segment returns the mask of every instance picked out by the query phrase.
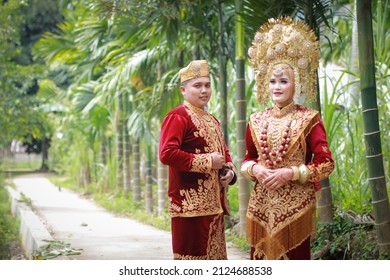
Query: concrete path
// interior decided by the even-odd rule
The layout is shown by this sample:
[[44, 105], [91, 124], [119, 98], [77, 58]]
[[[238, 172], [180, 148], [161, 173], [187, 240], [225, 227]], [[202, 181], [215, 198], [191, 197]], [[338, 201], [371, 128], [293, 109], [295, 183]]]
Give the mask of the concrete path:
[[[172, 260], [171, 237], [170, 232], [157, 229], [128, 218], [119, 217], [98, 206], [91, 200], [66, 189], [60, 189], [52, 184], [43, 174], [32, 174], [15, 177], [13, 181], [15, 188], [8, 188], [13, 198], [13, 212], [18, 213], [21, 221], [21, 231], [24, 248], [27, 254], [46, 244], [49, 239], [69, 243], [69, 247], [82, 250], [81, 255], [73, 255], [66, 257], [71, 259], [100, 260]], [[248, 254], [228, 244], [228, 258], [232, 260], [239, 260], [248, 259]], [[22, 195], [26, 201], [31, 200], [33, 211], [18, 201]]]

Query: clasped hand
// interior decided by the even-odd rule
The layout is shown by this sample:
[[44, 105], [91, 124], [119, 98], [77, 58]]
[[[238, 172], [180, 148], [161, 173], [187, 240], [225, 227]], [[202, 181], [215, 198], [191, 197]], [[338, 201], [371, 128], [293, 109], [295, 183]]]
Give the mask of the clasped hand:
[[292, 179], [293, 175], [293, 169], [289, 168], [269, 169], [261, 165], [257, 164], [255, 165], [254, 165], [252, 170], [253, 174], [256, 178], [262, 185], [265, 188], [269, 190], [276, 190], [285, 185], [288, 181]]
[[[212, 169], [221, 169], [225, 164], [225, 157], [221, 154], [217, 152], [213, 152], [212, 154], [211, 152], [212, 162]], [[232, 170], [228, 169], [226, 170], [226, 174], [220, 176], [220, 180], [222, 187], [227, 187], [229, 183], [233, 180], [234, 176], [234, 172]]]

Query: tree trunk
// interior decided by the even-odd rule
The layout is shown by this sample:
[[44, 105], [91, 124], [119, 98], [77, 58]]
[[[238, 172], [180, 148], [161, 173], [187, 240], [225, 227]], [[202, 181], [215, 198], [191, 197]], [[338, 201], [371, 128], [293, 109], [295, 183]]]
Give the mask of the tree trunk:
[[321, 193], [320, 199], [318, 199], [316, 207], [317, 207], [318, 215], [318, 223], [321, 224], [329, 223], [333, 221], [333, 203], [331, 189], [330, 180], [327, 178], [321, 181], [321, 189], [320, 193]]
[[107, 156], [108, 146], [108, 140], [104, 134], [103, 133], [100, 140], [99, 149], [99, 165], [101, 169], [107, 168], [107, 172], [104, 172], [105, 176], [104, 177], [104, 181], [102, 181], [102, 187], [101, 185], [102, 191], [103, 192], [104, 192], [108, 191], [110, 187], [109, 184], [109, 174], [108, 169], [109, 171], [107, 159], [108, 155]]
[[48, 138], [44, 137], [41, 144], [42, 156], [42, 162], [40, 170], [43, 171], [47, 171], [49, 170], [48, 163], [48, 152], [49, 144], [50, 142]]
[[128, 194], [131, 190], [131, 176], [130, 157], [131, 153], [130, 136], [126, 124], [125, 126], [124, 132], [124, 137], [123, 150], [124, 148], [123, 155], [123, 174], [124, 174], [123, 178], [124, 182], [123, 181], [125, 195], [127, 196]]
[[135, 202], [139, 202], [141, 199], [141, 194], [140, 175], [140, 155], [139, 140], [137, 139], [133, 144], [133, 150], [132, 148], [133, 156], [133, 198]]
[[[161, 163], [161, 162], [157, 156], [157, 185], [158, 191], [157, 189], [158, 195], [158, 206], [157, 204], [158, 210], [157, 209], [159, 217], [160, 216], [164, 213], [166, 209], [167, 193], [167, 188], [166, 183], [168, 175], [167, 170], [167, 166]], [[158, 145], [157, 147], [157, 155], [158, 153]], [[160, 138], [159, 136], [158, 139]]]
[[152, 156], [151, 147], [149, 144], [147, 147], [147, 153], [146, 172], [146, 180], [145, 203], [145, 208], [148, 213], [153, 213], [153, 192], [152, 185], [153, 187], [152, 174]]
[[371, 0], [357, 0], [357, 7], [358, 34], [359, 56], [362, 110], [364, 126], [364, 138], [366, 146], [366, 159], [368, 170], [368, 180], [371, 188], [373, 209], [374, 213], [377, 236], [378, 247], [380, 252], [390, 254], [390, 213], [388, 196], [384, 171], [383, 158], [381, 147], [381, 142], [377, 102], [374, 57], [373, 52], [374, 50], [373, 41]]
[[227, 57], [224, 53], [226, 49], [225, 31], [224, 26], [225, 23], [223, 9], [222, 5], [223, 5], [222, 1], [218, 1], [218, 7], [219, 29], [220, 34], [219, 39], [220, 39], [219, 50], [219, 85], [220, 93], [222, 101], [221, 112], [221, 119], [220, 119], [225, 141], [227, 144], [229, 141], [228, 133], [228, 129], [227, 94], [227, 79], [226, 81], [227, 73]]
[[[359, 73], [358, 48], [358, 41], [357, 21], [356, 19], [357, 17], [356, 0], [353, 1], [353, 6], [354, 18], [352, 22], [352, 36], [351, 49], [350, 64], [350, 68], [349, 70], [354, 73]], [[349, 102], [350, 108], [358, 108], [359, 106], [359, 85], [357, 82], [353, 83], [356, 79], [356, 77], [351, 75], [348, 75], [348, 84], [350, 84], [349, 88], [350, 90]]]
[[242, 162], [246, 152], [246, 147], [245, 138], [247, 122], [246, 109], [245, 82], [245, 67], [244, 34], [244, 25], [241, 17], [239, 14], [242, 8], [242, 1], [236, 0], [236, 11], [237, 15], [236, 30], [236, 84], [237, 88], [236, 95], [236, 118], [237, 140], [237, 164], [238, 174], [239, 202], [239, 234], [244, 235], [246, 231], [246, 215], [250, 194], [249, 181], [243, 177], [239, 171]]
[[119, 94], [116, 115], [116, 125], [117, 147], [117, 155], [116, 153], [117, 165], [116, 174], [117, 182], [116, 186], [115, 193], [117, 193], [122, 190], [123, 184], [123, 126], [123, 114], [122, 110], [123, 106], [123, 98], [122, 94]]
[[[328, 223], [333, 221], [333, 204], [331, 188], [330, 180], [327, 178], [321, 181], [321, 186], [320, 197], [317, 201], [316, 205], [318, 213], [318, 222], [321, 224]], [[304, 11], [306, 23], [315, 31], [317, 38], [320, 38], [319, 34], [319, 30], [315, 29], [315, 16], [313, 15], [314, 7], [313, 9], [314, 2], [307, 0], [305, 6], [305, 11]], [[320, 88], [319, 90], [318, 73], [317, 76], [317, 102], [310, 105], [321, 113]]]
[[[129, 195], [128, 194], [131, 190], [131, 173], [130, 160], [131, 150], [130, 139], [129, 130], [127, 124], [127, 120], [125, 120], [124, 123], [123, 150], [123, 184], [125, 196]], [[123, 110], [124, 116], [128, 116], [130, 112], [128, 102], [129, 104], [129, 100], [127, 94], [124, 94], [125, 98], [123, 102], [124, 108], [123, 106]]]

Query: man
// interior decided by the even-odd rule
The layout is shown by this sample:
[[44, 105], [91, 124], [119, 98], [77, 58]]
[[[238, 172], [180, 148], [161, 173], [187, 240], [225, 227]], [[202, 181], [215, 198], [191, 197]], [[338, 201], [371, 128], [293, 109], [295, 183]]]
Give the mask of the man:
[[174, 259], [189, 260], [227, 259], [224, 226], [224, 215], [228, 213], [226, 190], [227, 186], [234, 184], [237, 179], [235, 169], [221, 130], [220, 124], [216, 118], [204, 109], [211, 97], [211, 90], [208, 64], [206, 60], [195, 60], [179, 72], [181, 83], [180, 90], [184, 98], [184, 103], [173, 109], [163, 120], [161, 133], [159, 155], [161, 162], [169, 166], [169, 211], [171, 216], [172, 240]]

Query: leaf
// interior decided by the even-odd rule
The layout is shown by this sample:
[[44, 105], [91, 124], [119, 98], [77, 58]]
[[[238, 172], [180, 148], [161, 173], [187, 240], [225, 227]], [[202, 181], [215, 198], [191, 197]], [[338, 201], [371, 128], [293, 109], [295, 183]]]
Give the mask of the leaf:
[[76, 249], [69, 247], [70, 244], [62, 241], [54, 240], [43, 240], [49, 244], [45, 245], [44, 245], [33, 251], [32, 256], [34, 260], [42, 260], [51, 259], [55, 258], [59, 256], [80, 255], [82, 253], [83, 249]]

